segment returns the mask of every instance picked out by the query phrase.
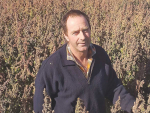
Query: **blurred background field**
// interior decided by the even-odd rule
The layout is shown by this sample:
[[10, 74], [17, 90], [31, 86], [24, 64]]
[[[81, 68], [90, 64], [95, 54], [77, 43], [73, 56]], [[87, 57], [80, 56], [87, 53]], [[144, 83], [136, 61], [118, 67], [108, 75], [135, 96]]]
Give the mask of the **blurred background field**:
[[[34, 82], [36, 75], [43, 60], [53, 53], [66, 42], [65, 41], [61, 31], [61, 26], [60, 22], [64, 14], [71, 9], [78, 9], [86, 13], [90, 18], [91, 25], [92, 29], [91, 34], [92, 42], [101, 46], [106, 50], [112, 62], [112, 64], [118, 76], [122, 81], [127, 90], [134, 96], [137, 97], [135, 106], [134, 113], [150, 113], [150, 100], [149, 96], [150, 92], [150, 0], [0, 0], [0, 113], [33, 113], [33, 97], [35, 89]], [[125, 113], [115, 106], [110, 107], [110, 103], [106, 99], [107, 107], [107, 113]], [[136, 111], [136, 108], [139, 102], [141, 111]], [[146, 103], [147, 108], [142, 107]], [[46, 112], [47, 107], [43, 107], [46, 109], [42, 112]], [[83, 108], [79, 110], [82, 112]]]

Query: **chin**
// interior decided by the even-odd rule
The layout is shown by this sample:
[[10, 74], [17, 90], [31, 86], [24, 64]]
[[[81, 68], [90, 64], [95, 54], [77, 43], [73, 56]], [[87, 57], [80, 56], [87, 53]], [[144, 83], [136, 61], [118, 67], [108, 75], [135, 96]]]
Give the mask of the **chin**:
[[80, 47], [79, 51], [83, 52], [88, 50], [87, 46], [86, 48], [82, 48], [82, 50]]

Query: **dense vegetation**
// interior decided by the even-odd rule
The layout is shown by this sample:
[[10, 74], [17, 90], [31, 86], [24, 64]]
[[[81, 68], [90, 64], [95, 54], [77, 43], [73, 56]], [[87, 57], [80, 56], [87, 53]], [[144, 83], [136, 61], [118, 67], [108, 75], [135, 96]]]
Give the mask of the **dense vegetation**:
[[[150, 0], [1, 0], [0, 3], [0, 113], [33, 113], [33, 97], [35, 89], [34, 82], [36, 75], [43, 60], [54, 52], [65, 43], [65, 41], [61, 31], [61, 26], [60, 22], [63, 15], [71, 9], [78, 9], [84, 11], [90, 18], [92, 29], [92, 42], [101, 46], [106, 50], [112, 62], [112, 64], [118, 76], [122, 81], [127, 90], [134, 96], [137, 97], [134, 109], [134, 113], [149, 113], [150, 111], [150, 48]], [[110, 109], [112, 113], [123, 113], [120, 110], [119, 104], [117, 104], [111, 108], [109, 107], [109, 103], [106, 99], [107, 103], [107, 112], [110, 113]], [[49, 101], [45, 100], [43, 113], [51, 112]], [[84, 111], [79, 98], [79, 102], [76, 109], [76, 112]], [[135, 110], [140, 102], [140, 112]], [[147, 105], [147, 108], [144, 108], [143, 104]]]

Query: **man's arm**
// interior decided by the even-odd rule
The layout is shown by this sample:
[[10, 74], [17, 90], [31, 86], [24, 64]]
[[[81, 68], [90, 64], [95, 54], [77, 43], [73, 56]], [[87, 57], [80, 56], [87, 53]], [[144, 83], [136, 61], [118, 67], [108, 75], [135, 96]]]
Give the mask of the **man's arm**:
[[33, 101], [33, 105], [34, 111], [36, 113], [42, 113], [43, 106], [42, 106], [44, 102], [44, 98], [43, 91], [46, 86], [45, 85], [42, 74], [41, 70], [40, 69], [36, 77], [35, 84], [35, 93]]
[[52, 64], [54, 63], [50, 63], [50, 61], [49, 60], [45, 60], [42, 64], [42, 65], [36, 77], [35, 82], [35, 93], [33, 101], [34, 112], [37, 113], [42, 113], [43, 106], [44, 100], [44, 96], [43, 91], [45, 87], [46, 91], [46, 92], [51, 99], [53, 104], [52, 107], [53, 108], [54, 108], [53, 97], [54, 99], [56, 92], [57, 94], [58, 89], [57, 91], [57, 85], [56, 83], [58, 82], [55, 82], [55, 77], [57, 76], [53, 75], [53, 73], [54, 69], [52, 68], [54, 68]]
[[114, 70], [110, 64], [109, 66], [109, 75], [108, 84], [106, 97], [115, 104], [115, 103], [118, 99], [120, 96], [120, 103], [121, 109], [127, 111], [129, 113], [133, 112], [131, 111], [133, 110], [131, 110], [134, 104], [135, 100], [135, 98], [129, 94], [125, 88], [122, 84], [120, 80], [118, 79]]

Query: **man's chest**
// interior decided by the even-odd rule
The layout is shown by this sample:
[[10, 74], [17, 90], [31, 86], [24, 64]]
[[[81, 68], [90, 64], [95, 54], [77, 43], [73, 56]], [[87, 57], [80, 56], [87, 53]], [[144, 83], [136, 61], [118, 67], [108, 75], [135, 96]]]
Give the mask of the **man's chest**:
[[90, 90], [95, 92], [96, 94], [97, 92], [103, 95], [105, 94], [105, 92], [108, 82], [107, 83], [108, 79], [108, 76], [106, 75], [105, 68], [104, 66], [100, 66], [98, 67], [94, 65], [90, 73], [90, 78], [87, 79], [85, 76], [85, 75], [81, 69], [76, 65], [74, 66], [68, 66], [64, 68], [63, 69], [61, 73], [60, 72], [60, 76], [59, 79], [60, 77], [58, 84], [59, 82], [59, 91], [61, 91], [67, 93], [67, 91], [70, 95], [70, 93], [78, 95], [84, 91], [82, 90], [88, 89], [89, 92]]

